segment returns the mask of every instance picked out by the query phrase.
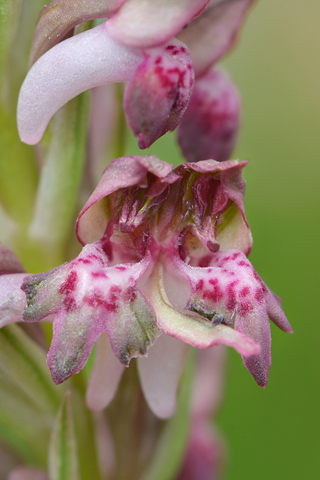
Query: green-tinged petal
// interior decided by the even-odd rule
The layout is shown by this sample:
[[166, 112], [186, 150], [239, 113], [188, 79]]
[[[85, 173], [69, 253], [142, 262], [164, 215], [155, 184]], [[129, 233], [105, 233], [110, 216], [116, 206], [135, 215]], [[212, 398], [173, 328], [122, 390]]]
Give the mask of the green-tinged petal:
[[170, 480], [175, 478], [180, 466], [184, 454], [189, 428], [189, 422], [190, 400], [193, 382], [194, 364], [194, 351], [191, 351], [184, 371], [181, 380], [176, 414], [167, 422], [162, 432], [158, 442], [157, 447], [148, 467], [141, 480]]
[[148, 294], [151, 302], [157, 314], [158, 325], [163, 332], [180, 340], [199, 348], [208, 348], [215, 345], [223, 344], [234, 347], [240, 353], [245, 356], [249, 356], [259, 353], [259, 346], [248, 336], [241, 333], [226, 325], [215, 325], [208, 321], [196, 316], [187, 315], [180, 312], [172, 307], [168, 299], [164, 288], [162, 266], [158, 265], [148, 285]]
[[79, 475], [78, 458], [77, 451], [76, 440], [72, 415], [70, 399], [70, 392], [67, 392], [59, 409], [52, 433], [49, 450], [49, 480], [79, 480]]
[[0, 330], [0, 374], [3, 380], [27, 399], [34, 408], [50, 414], [55, 413], [61, 400], [64, 388], [57, 388], [53, 383], [51, 379], [49, 370], [46, 366], [46, 355], [44, 351], [21, 330], [18, 326], [10, 325]]

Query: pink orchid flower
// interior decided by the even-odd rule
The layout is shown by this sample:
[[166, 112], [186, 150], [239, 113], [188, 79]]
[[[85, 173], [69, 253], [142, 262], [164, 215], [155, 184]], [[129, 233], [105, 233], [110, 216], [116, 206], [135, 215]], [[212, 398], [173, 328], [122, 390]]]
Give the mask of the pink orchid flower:
[[[27, 307], [22, 315], [26, 322], [41, 320], [54, 313], [53, 338], [47, 361], [54, 381], [59, 384], [83, 368], [94, 344], [103, 331], [109, 340], [99, 347], [98, 357], [104, 360], [96, 365], [88, 400], [101, 405], [114, 394], [122, 372], [120, 363], [127, 366], [132, 358], [137, 357], [143, 391], [152, 410], [162, 418], [173, 414], [178, 380], [190, 345], [203, 349], [222, 344], [234, 347], [242, 356], [247, 367], [259, 385], [266, 386], [271, 359], [269, 317], [284, 331], [292, 330], [275, 297], [261, 280], [246, 257], [251, 248], [251, 234], [245, 217], [243, 199], [245, 184], [241, 174], [246, 162], [217, 162], [212, 160], [181, 165], [174, 170], [171, 165], [150, 154], [145, 157], [122, 157], [112, 162], [106, 169], [97, 187], [80, 213], [77, 223], [77, 235], [84, 248], [77, 258], [48, 272], [27, 277], [21, 286], [27, 296]], [[99, 381], [102, 377], [103, 364], [108, 367], [112, 380], [108, 384], [108, 392], [99, 390]], [[108, 360], [112, 354], [118, 359], [114, 369], [110, 367]]]

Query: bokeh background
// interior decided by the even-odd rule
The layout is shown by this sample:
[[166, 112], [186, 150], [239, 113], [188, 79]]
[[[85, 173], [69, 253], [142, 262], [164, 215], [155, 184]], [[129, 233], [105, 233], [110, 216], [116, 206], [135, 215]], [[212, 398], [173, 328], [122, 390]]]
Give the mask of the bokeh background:
[[[246, 211], [254, 238], [254, 246], [250, 258], [256, 269], [270, 288], [283, 298], [283, 307], [295, 331], [294, 335], [285, 334], [276, 327], [272, 328], [272, 352], [273, 360], [268, 385], [264, 390], [257, 386], [245, 368], [238, 354], [229, 349], [229, 369], [224, 402], [217, 422], [228, 443], [227, 480], [314, 479], [320, 478], [320, 436], [319, 389], [320, 295], [320, 186], [320, 2], [316, 0], [270, 0], [258, 2], [247, 21], [238, 46], [223, 63], [238, 86], [243, 100], [243, 125], [237, 148], [233, 157], [251, 160], [244, 173], [247, 181]], [[181, 161], [172, 136], [167, 136], [150, 149], [167, 161]]]

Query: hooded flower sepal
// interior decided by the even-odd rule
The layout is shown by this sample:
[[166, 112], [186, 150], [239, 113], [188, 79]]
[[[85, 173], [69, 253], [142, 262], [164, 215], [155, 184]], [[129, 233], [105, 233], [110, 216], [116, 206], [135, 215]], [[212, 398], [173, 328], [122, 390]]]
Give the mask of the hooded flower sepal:
[[49, 272], [28, 277], [24, 282], [22, 288], [26, 294], [28, 305], [24, 313], [24, 320], [29, 321], [39, 320], [50, 314], [56, 314], [53, 325], [53, 338], [47, 360], [54, 382], [59, 384], [82, 369], [86, 362], [94, 344], [101, 332], [106, 332], [110, 340], [112, 350], [122, 364], [128, 365], [131, 358], [145, 355], [148, 348], [159, 334], [152, 307], [137, 286], [138, 281], [142, 282], [143, 274], [147, 271], [151, 260], [147, 255], [142, 261], [132, 264], [122, 264], [110, 266], [109, 258], [102, 241], [85, 246], [77, 258]]
[[189, 52], [183, 43], [176, 40], [173, 40], [163, 47], [149, 50], [145, 52], [145, 59], [139, 66], [127, 85], [124, 98], [124, 106], [127, 120], [135, 136], [139, 138], [139, 145], [140, 149], [149, 148], [154, 141], [167, 132], [175, 129], [179, 123], [187, 107], [194, 84], [194, 72]]
[[269, 318], [281, 329], [286, 332], [292, 332], [292, 328], [286, 318], [275, 295], [271, 292], [258, 275], [251, 264], [242, 252], [235, 250], [228, 250], [209, 254], [198, 261], [201, 266], [190, 266], [179, 259], [177, 255], [171, 255], [165, 262], [168, 275], [175, 275], [176, 281], [188, 283], [190, 290], [190, 294], [182, 311], [189, 312], [204, 320], [214, 328], [232, 329], [232, 331], [250, 338], [259, 347], [259, 351], [249, 355], [238, 350], [243, 356], [244, 363], [259, 385], [263, 387], [267, 385], [269, 368], [271, 364], [271, 342]]

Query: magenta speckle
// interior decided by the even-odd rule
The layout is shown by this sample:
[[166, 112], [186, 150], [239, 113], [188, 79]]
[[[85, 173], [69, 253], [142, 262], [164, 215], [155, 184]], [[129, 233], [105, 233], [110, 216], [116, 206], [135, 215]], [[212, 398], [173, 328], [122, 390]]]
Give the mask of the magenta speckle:
[[264, 290], [262, 288], [258, 288], [255, 292], [254, 297], [257, 302], [262, 303], [262, 302], [264, 299]]
[[246, 261], [242, 260], [236, 263], [238, 264], [238, 265], [242, 267], [251, 268], [251, 267]]
[[202, 279], [198, 281], [196, 285], [196, 291], [203, 290], [204, 286], [204, 280]]
[[250, 313], [254, 310], [253, 304], [249, 301], [242, 301], [238, 307], [238, 313], [242, 316], [244, 316]]
[[244, 286], [246, 287], [243, 287], [239, 293], [240, 298], [241, 297], [244, 297], [248, 295], [250, 292], [250, 287], [248, 286]]
[[93, 271], [95, 272], [91, 272], [91, 276], [94, 278], [107, 278], [104, 272], [100, 271]]
[[86, 264], [90, 264], [91, 262], [91, 260], [87, 258], [78, 258], [77, 262], [78, 261], [80, 263]]
[[63, 282], [59, 290], [59, 293], [62, 294], [64, 293], [67, 294], [71, 292], [74, 292], [76, 286], [77, 278], [77, 274], [75, 271], [71, 271], [71, 272], [68, 276], [65, 282]]
[[162, 62], [162, 58], [163, 57], [159, 56], [155, 59], [155, 64], [160, 64]]

